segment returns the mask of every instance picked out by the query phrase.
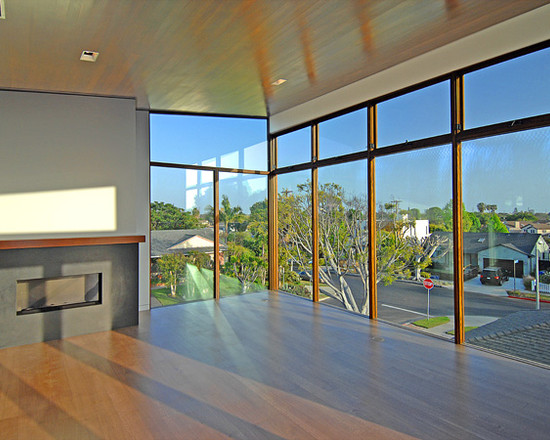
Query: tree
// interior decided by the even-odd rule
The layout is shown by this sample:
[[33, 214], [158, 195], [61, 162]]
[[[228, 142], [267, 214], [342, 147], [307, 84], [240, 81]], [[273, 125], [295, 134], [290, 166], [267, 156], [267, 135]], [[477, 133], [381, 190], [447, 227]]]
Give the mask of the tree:
[[200, 227], [201, 223], [199, 218], [181, 208], [169, 203], [155, 201], [151, 203], [151, 229], [156, 230], [193, 229]]
[[267, 267], [267, 262], [261, 258], [256, 256], [253, 251], [243, 246], [230, 242], [228, 244], [228, 250], [227, 261], [224, 265], [224, 270], [229, 273], [229, 275], [237, 278], [241, 283], [242, 293], [247, 292], [250, 288], [250, 287], [257, 279], [262, 277], [262, 272], [266, 273]]
[[502, 222], [496, 213], [493, 213], [489, 219], [488, 223], [487, 224], [487, 230], [490, 232], [494, 232], [507, 233], [509, 232], [505, 225]]
[[486, 204], [482, 202], [481, 202], [477, 204], [477, 208], [479, 212], [483, 214], [485, 212], [486, 208]]
[[480, 232], [482, 228], [482, 224], [479, 215], [484, 216], [487, 214], [478, 214], [470, 212], [464, 210], [463, 213], [464, 217], [463, 224], [463, 232]]
[[[444, 224], [443, 213], [442, 208], [438, 207], [429, 207], [425, 213], [425, 217], [429, 220], [431, 229], [437, 230], [441, 229], [442, 225]], [[442, 229], [445, 230], [447, 229]]]
[[189, 260], [185, 255], [178, 253], [174, 253], [172, 254], [166, 254], [157, 260], [157, 265], [163, 277], [170, 286], [171, 296], [176, 297], [177, 285], [181, 275], [182, 275]]
[[251, 236], [251, 240], [249, 247], [253, 249], [256, 254], [263, 258], [267, 258], [268, 230], [267, 205], [267, 200], [254, 203], [250, 208], [250, 214], [248, 218], [247, 231], [249, 231]]
[[[479, 232], [481, 229], [481, 223], [477, 215], [466, 210], [464, 203], [462, 205], [462, 214], [463, 232]], [[433, 228], [433, 230], [452, 231], [453, 229], [453, 204], [451, 199], [444, 207], [441, 212], [441, 214], [443, 221], [443, 225], [438, 228]], [[482, 216], [486, 214], [477, 214]]]
[[311, 246], [312, 239], [311, 232], [311, 201], [310, 197], [311, 187], [310, 182], [297, 185], [297, 191], [284, 190], [279, 195], [278, 203], [279, 235], [279, 248], [280, 256], [285, 262], [289, 263], [290, 270], [298, 272], [307, 270], [312, 257]]
[[200, 270], [203, 268], [211, 268], [212, 264], [212, 261], [210, 257], [207, 253], [196, 251], [191, 251], [188, 255], [188, 261], [195, 266]]
[[516, 207], [514, 211], [512, 214], [508, 214], [504, 216], [505, 220], [510, 221], [537, 221], [538, 219], [535, 215], [529, 212], [525, 211], [517, 211]]
[[417, 220], [421, 218], [421, 214], [419, 209], [417, 208], [409, 208], [407, 212], [408, 215], [411, 220]]
[[[223, 223], [225, 228], [224, 232], [227, 238], [227, 236], [230, 232], [229, 228], [231, 223], [237, 223], [242, 221], [246, 217], [242, 210], [243, 209], [239, 206], [232, 207], [227, 194], [222, 196], [221, 206], [219, 210], [219, 219], [220, 223]], [[213, 221], [214, 211], [213, 207], [209, 205], [206, 207], [209, 218]]]
[[486, 207], [489, 212], [494, 213], [496, 212], [498, 208], [496, 204], [487, 204]]
[[[340, 185], [329, 183], [319, 186], [319, 225], [320, 281], [324, 286], [323, 293], [340, 301], [346, 309], [361, 313], [368, 314], [368, 287], [370, 275], [368, 261], [367, 206], [365, 198], [353, 196], [348, 198]], [[406, 222], [399, 218], [396, 201], [381, 206], [377, 216], [377, 282], [391, 283], [399, 276], [408, 276], [415, 267], [424, 267], [430, 262], [429, 258], [438, 246], [429, 247], [429, 243], [415, 240], [405, 236]], [[307, 270], [311, 260], [312, 251], [310, 182], [297, 186], [297, 191], [281, 192], [279, 196], [279, 234], [280, 250], [284, 255], [283, 260], [292, 262], [293, 270]], [[353, 292], [347, 281], [351, 273], [358, 274], [362, 282], [362, 292]]]

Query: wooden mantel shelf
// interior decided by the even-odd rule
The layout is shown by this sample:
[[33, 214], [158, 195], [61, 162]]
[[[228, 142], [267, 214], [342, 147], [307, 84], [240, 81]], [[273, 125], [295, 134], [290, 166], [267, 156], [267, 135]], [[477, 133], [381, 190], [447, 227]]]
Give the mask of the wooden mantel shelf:
[[93, 237], [71, 238], [38, 239], [20, 240], [0, 240], [0, 250], [24, 249], [41, 248], [66, 247], [83, 246], [111, 245], [124, 244], [129, 244], [145, 242], [145, 235], [133, 235], [131, 236], [109, 236]]

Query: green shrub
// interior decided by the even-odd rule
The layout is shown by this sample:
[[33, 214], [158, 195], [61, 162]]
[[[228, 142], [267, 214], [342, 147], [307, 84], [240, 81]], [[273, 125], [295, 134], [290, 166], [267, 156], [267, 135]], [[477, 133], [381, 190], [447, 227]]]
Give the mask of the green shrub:
[[547, 271], [543, 273], [545, 274], [540, 275], [539, 280], [542, 283], [546, 284], [550, 284], [550, 271]]
[[532, 282], [534, 281], [534, 277], [532, 276], [524, 276], [523, 278], [523, 282], [525, 289], [530, 290], [532, 289]]

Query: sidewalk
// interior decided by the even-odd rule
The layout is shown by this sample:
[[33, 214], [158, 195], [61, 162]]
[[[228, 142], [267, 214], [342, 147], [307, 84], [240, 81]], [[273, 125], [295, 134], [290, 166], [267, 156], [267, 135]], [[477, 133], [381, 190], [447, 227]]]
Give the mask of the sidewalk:
[[[429, 329], [425, 329], [414, 325], [415, 324], [408, 324], [408, 327], [413, 328], [432, 335], [443, 337], [449, 339], [454, 338], [454, 335], [446, 333], [454, 330], [454, 316], [449, 316], [449, 322]], [[489, 316], [465, 316], [465, 327], [480, 327], [488, 324], [493, 322], [497, 320], [497, 318]]]

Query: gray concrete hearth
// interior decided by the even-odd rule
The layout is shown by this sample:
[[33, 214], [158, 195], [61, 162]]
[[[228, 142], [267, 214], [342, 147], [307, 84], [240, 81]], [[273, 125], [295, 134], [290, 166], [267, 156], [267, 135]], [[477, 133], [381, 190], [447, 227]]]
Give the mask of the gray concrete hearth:
[[[83, 246], [0, 250], [0, 348], [38, 342], [135, 325], [138, 323], [138, 275], [137, 271], [138, 251], [138, 244], [114, 244]], [[16, 315], [16, 284], [18, 280], [46, 278], [85, 274], [102, 273], [103, 290], [101, 304], [23, 315]]]

